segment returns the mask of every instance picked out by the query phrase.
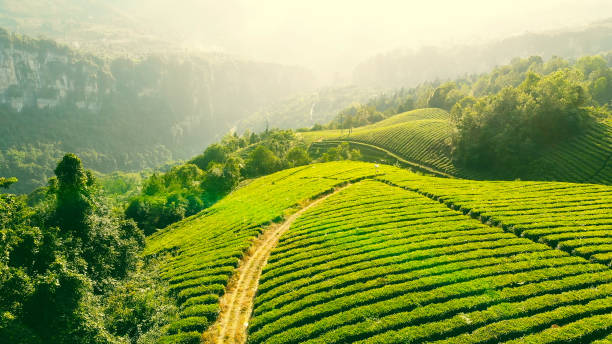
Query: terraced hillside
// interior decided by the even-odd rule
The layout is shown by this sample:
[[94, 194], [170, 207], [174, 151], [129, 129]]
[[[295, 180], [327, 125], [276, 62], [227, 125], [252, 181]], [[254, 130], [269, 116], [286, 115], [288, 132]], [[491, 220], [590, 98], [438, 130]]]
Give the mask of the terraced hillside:
[[341, 184], [376, 174], [376, 169], [370, 164], [355, 164], [335, 163], [322, 166], [308, 166], [284, 171], [258, 179], [227, 197], [212, 207], [194, 216], [169, 227], [149, 238], [145, 255], [168, 255], [163, 261], [162, 277], [170, 283], [172, 292], [181, 308], [180, 319], [167, 328], [168, 336], [163, 339], [162, 343], [188, 342], [192, 340], [198, 344], [201, 333], [215, 320], [219, 312], [218, 299], [224, 292], [230, 277], [237, 266], [240, 258], [263, 228], [274, 221], [279, 221], [286, 214], [295, 211], [296, 206]]
[[[347, 131], [332, 130], [316, 132], [303, 133], [302, 137], [308, 142], [312, 142], [311, 152], [316, 154], [342, 142], [348, 142], [354, 147], [362, 151], [366, 160], [392, 164], [397, 164], [437, 175], [474, 179], [496, 179], [485, 172], [464, 169], [456, 166], [451, 159], [450, 146], [450, 139], [452, 132], [448, 113], [440, 109], [420, 109], [393, 116], [375, 124], [354, 129], [350, 135]], [[531, 163], [524, 175], [518, 177], [527, 180], [548, 180], [612, 184], [612, 125], [608, 122], [595, 122], [585, 134], [569, 140], [546, 150], [541, 157]]]
[[308, 142], [312, 142], [311, 150], [316, 156], [316, 151], [323, 151], [332, 146], [338, 145], [341, 141], [349, 143], [364, 152], [366, 159], [379, 162], [392, 164], [398, 161], [404, 165], [429, 172], [449, 176], [468, 176], [467, 173], [456, 168], [450, 159], [450, 139], [452, 127], [449, 122], [449, 113], [441, 109], [429, 108], [415, 110], [396, 115], [371, 125], [353, 129], [353, 132], [349, 134], [347, 130], [330, 130], [318, 132], [303, 133], [303, 138]]
[[609, 268], [509, 233], [500, 228], [488, 226], [423, 195], [374, 181], [364, 181], [348, 188], [305, 213], [281, 239], [262, 275], [253, 318], [249, 330], [249, 343], [419, 343], [426, 342], [449, 343], [483, 343], [515, 340], [538, 343], [563, 340], [585, 342], [608, 335], [612, 330], [612, 274]]
[[547, 182], [483, 182], [422, 176], [394, 167], [357, 162], [334, 162], [291, 169], [258, 179], [236, 191], [210, 209], [160, 232], [149, 239], [146, 255], [166, 254], [162, 277], [168, 280], [181, 307], [181, 319], [169, 326], [162, 343], [198, 343], [201, 335], [218, 316], [218, 302], [244, 253], [252, 245], [259, 245], [254, 239], [272, 223], [288, 216], [310, 200], [340, 185], [352, 184], [302, 213], [282, 236], [264, 268], [255, 298], [253, 318], [248, 322], [248, 343], [445, 342], [451, 343], [520, 341], [533, 343], [560, 342], [586, 343], [612, 336], [612, 211], [612, 186]]
[[491, 224], [501, 226], [511, 233], [537, 241], [547, 243], [552, 247], [608, 265], [612, 264], [612, 187], [598, 184], [583, 184], [552, 182], [529, 182], [495, 181], [478, 182], [455, 179], [446, 179], [425, 177], [399, 171], [386, 173], [384, 181], [424, 194], [466, 214]]

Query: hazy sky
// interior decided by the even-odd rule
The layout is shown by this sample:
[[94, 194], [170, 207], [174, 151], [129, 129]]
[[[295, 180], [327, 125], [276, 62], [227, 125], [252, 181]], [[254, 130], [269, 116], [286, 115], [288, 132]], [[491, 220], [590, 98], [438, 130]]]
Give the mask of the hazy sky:
[[167, 29], [191, 47], [199, 47], [206, 50], [214, 49], [259, 60], [303, 65], [324, 73], [332, 71], [347, 73], [358, 63], [371, 56], [394, 49], [434, 45], [475, 43], [516, 34], [574, 26], [612, 17], [612, 0], [417, 0], [239, 0], [147, 0], [144, 7], [141, 1], [132, 0], [136, 4], [134, 13], [147, 18], [159, 28]]

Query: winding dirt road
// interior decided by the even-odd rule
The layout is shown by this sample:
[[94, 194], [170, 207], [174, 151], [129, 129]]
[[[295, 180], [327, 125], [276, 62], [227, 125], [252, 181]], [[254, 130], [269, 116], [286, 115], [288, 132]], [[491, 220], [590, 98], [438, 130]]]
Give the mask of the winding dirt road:
[[258, 286], [261, 273], [273, 248], [277, 245], [280, 236], [288, 230], [293, 222], [306, 211], [322, 202], [329, 197], [349, 186], [349, 184], [315, 200], [287, 218], [283, 223], [273, 226], [266, 230], [255, 240], [247, 253], [242, 259], [238, 268], [230, 280], [226, 292], [220, 299], [220, 306], [221, 310], [217, 321], [203, 335], [204, 341], [208, 343], [232, 343], [241, 344], [246, 342], [248, 322], [252, 313], [254, 299]]

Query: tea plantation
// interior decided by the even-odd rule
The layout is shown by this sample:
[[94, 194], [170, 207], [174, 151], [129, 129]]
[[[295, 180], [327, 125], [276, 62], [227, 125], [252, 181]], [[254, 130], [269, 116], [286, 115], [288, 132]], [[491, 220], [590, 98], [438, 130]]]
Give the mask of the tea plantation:
[[[450, 116], [445, 110], [431, 108], [415, 110], [396, 115], [374, 124], [354, 129], [349, 135], [348, 130], [332, 130], [301, 133], [304, 140], [311, 143], [311, 152], [323, 151], [345, 141], [365, 153], [365, 160], [391, 164], [397, 163], [426, 172], [440, 175], [474, 179], [493, 179], [497, 177], [485, 171], [459, 167], [452, 161], [450, 143], [453, 129], [450, 120]], [[542, 180], [597, 183], [610, 185], [612, 181], [612, 126], [609, 121], [596, 121], [582, 134], [544, 150], [540, 156], [529, 164], [520, 177], [526, 180]]]
[[418, 343], [425, 342], [472, 343], [520, 342], [533, 343], [571, 343], [604, 342], [612, 333], [612, 233], [612, 186], [550, 182], [494, 181], [484, 182], [424, 176], [390, 166], [359, 162], [334, 162], [291, 169], [257, 179], [237, 190], [208, 210], [165, 229], [149, 239], [146, 254], [164, 256], [162, 277], [168, 281], [181, 308], [181, 319], [169, 325], [162, 343], [198, 343], [201, 335], [215, 320], [219, 311], [218, 301], [243, 254], [268, 224], [278, 222], [307, 202], [341, 185], [350, 185], [299, 216], [280, 240], [263, 269], [254, 303], [253, 315], [247, 329], [249, 343]]
[[151, 256], [164, 256], [161, 276], [169, 282], [174, 296], [181, 307], [181, 319], [168, 326], [168, 336], [163, 339], [162, 343], [187, 342], [193, 339], [197, 343], [201, 334], [216, 318], [219, 310], [218, 301], [241, 257], [256, 236], [269, 224], [280, 219], [302, 202], [328, 191], [335, 186], [351, 181], [378, 174], [373, 165], [362, 163], [331, 163], [324, 166], [312, 165], [284, 171], [258, 179], [233, 193], [212, 207], [190, 218], [171, 226], [149, 238], [145, 254]]
[[504, 342], [517, 339], [528, 342], [588, 341], [606, 336], [612, 331], [612, 271], [607, 267], [507, 232], [500, 228], [486, 225], [421, 194], [374, 181], [365, 181], [349, 187], [301, 217], [281, 240], [264, 270], [256, 300], [255, 315], [250, 325], [249, 343], [418, 343], [425, 342], [470, 343]]

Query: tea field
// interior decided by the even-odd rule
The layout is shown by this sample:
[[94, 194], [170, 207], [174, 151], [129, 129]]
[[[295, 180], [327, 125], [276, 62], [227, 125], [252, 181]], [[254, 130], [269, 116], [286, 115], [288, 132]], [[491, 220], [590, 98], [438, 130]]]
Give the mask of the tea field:
[[[439, 175], [481, 180], [497, 178], [488, 172], [457, 167], [452, 160], [450, 144], [453, 131], [449, 113], [440, 109], [431, 108], [415, 110], [396, 115], [374, 124], [354, 129], [349, 135], [348, 130], [330, 130], [301, 133], [303, 139], [311, 145], [310, 151], [315, 155], [343, 142], [347, 142], [364, 153], [365, 160], [379, 163], [396, 164], [425, 172]], [[544, 150], [539, 157], [530, 163], [520, 177], [525, 180], [542, 180], [595, 183], [611, 185], [612, 181], [612, 125], [610, 121], [599, 121], [592, 124], [585, 133]]]
[[249, 343], [420, 343], [424, 342], [455, 343], [483, 343], [512, 341], [541, 343], [548, 342], [584, 342], [605, 337], [612, 331], [612, 273], [608, 267], [477, 221], [422, 194], [375, 181], [364, 181], [349, 187], [303, 215], [281, 240], [264, 270], [255, 304], [255, 315], [249, 326]]
[[181, 308], [180, 319], [167, 328], [168, 335], [160, 342], [167, 343], [199, 341], [200, 336], [216, 318], [219, 312], [218, 299], [223, 294], [229, 280], [243, 254], [249, 247], [254, 238], [270, 223], [281, 220], [283, 216], [294, 211], [300, 203], [328, 191], [336, 186], [350, 181], [373, 176], [378, 172], [372, 164], [358, 163], [331, 163], [324, 166], [312, 165], [284, 171], [258, 179], [233, 193], [207, 210], [168, 227], [150, 237], [144, 255], [162, 257], [162, 278], [168, 281], [172, 294]]
[[361, 162], [333, 162], [290, 169], [254, 180], [203, 212], [167, 228], [149, 238], [146, 253], [150, 256], [164, 256], [162, 273], [181, 309], [180, 319], [169, 325], [162, 343], [198, 343], [202, 333], [217, 319], [219, 298], [224, 292], [242, 257], [257, 236], [272, 223], [279, 222], [308, 202], [342, 185], [349, 185], [303, 213], [280, 238], [263, 270], [252, 306], [254, 314], [248, 324], [248, 343], [420, 343], [424, 342], [475, 343], [517, 342], [536, 343], [571, 343], [604, 342], [612, 333], [612, 186], [553, 182], [495, 181], [473, 181], [425, 176], [394, 167]]

